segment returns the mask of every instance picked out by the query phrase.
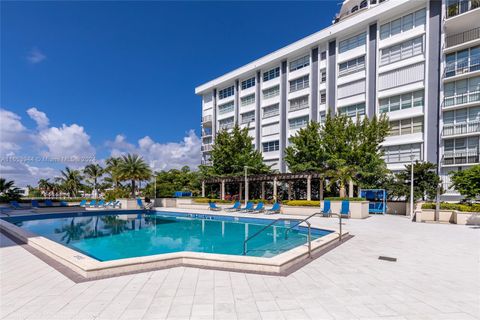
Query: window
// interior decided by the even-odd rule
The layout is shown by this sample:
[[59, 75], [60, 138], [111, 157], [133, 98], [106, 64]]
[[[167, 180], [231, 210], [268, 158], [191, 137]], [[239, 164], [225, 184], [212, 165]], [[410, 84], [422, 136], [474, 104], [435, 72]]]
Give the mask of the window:
[[203, 101], [205, 104], [211, 102], [213, 98], [212, 93], [208, 93], [208, 94], [203, 95]]
[[241, 98], [241, 106], [246, 106], [255, 103], [255, 94], [251, 94]]
[[379, 109], [381, 113], [392, 112], [394, 111], [408, 109], [414, 107], [424, 107], [424, 90], [419, 90], [421, 91], [417, 91], [382, 99], [380, 99], [379, 104]]
[[252, 122], [255, 120], [255, 111], [251, 111], [249, 112], [248, 112], [241, 114], [241, 123], [243, 124], [247, 123]]
[[366, 83], [365, 79], [361, 79], [363, 80], [353, 81], [355, 82], [350, 82], [346, 84], [338, 86], [338, 99], [340, 99], [360, 94], [365, 93]]
[[400, 135], [405, 135], [415, 133], [423, 132], [423, 118], [421, 117], [414, 117], [416, 118], [402, 119], [404, 120], [391, 121], [390, 124], [390, 134], [391, 136]]
[[280, 73], [280, 67], [276, 67], [276, 68], [271, 69], [263, 73], [263, 81], [265, 82], [273, 79], [279, 77]]
[[342, 53], [355, 48], [366, 44], [366, 33], [362, 33], [358, 35], [342, 41], [339, 44], [339, 53]]
[[266, 118], [275, 116], [279, 114], [279, 104], [275, 104], [273, 105], [267, 106], [263, 108], [263, 118]]
[[357, 104], [338, 108], [338, 112], [341, 114], [344, 114], [350, 117], [354, 117], [362, 115], [366, 114], [365, 113], [365, 103], [360, 103], [362, 104]]
[[308, 124], [309, 118], [308, 116], [302, 116], [304, 117], [300, 117], [292, 119], [289, 120], [289, 128], [292, 129], [296, 129], [304, 127]]
[[413, 156], [413, 160], [421, 160], [421, 143], [416, 144], [410, 144], [398, 146], [392, 146], [383, 148], [384, 155], [384, 159], [386, 163], [411, 162], [411, 156]]
[[326, 70], [321, 70], [320, 73], [320, 83], [325, 83], [326, 81]]
[[320, 124], [324, 124], [326, 120], [326, 113], [325, 111], [321, 111], [319, 114], [319, 122]]
[[225, 104], [223, 104], [218, 106], [218, 110], [219, 114], [226, 114], [224, 113], [232, 112], [234, 109], [234, 103], [233, 101]]
[[310, 56], [308, 55], [305, 56], [291, 62], [290, 63], [290, 71], [293, 71], [298, 70], [307, 66], [309, 66], [310, 62]]
[[307, 95], [294, 99], [290, 100], [290, 106], [289, 111], [294, 111], [306, 108], [310, 107], [309, 106], [309, 96]]
[[234, 95], [234, 86], [231, 86], [224, 89], [220, 90], [219, 91], [219, 99], [223, 99]]
[[362, 70], [365, 68], [365, 56], [362, 56], [339, 64], [339, 76], [341, 76], [354, 72]]
[[448, 77], [454, 76], [458, 74], [463, 74], [468, 72], [472, 72], [480, 70], [480, 46], [478, 46], [456, 52], [446, 55], [446, 59], [445, 76]]
[[381, 25], [380, 30], [380, 36], [381, 40], [382, 40], [409, 30], [413, 28], [425, 25], [426, 19], [426, 10], [422, 9], [416, 12], [406, 15], [400, 18], [385, 24]]
[[320, 55], [320, 59], [322, 60], [326, 60], [326, 51], [322, 51]]
[[325, 104], [326, 102], [326, 94], [325, 92], [321, 92], [320, 95], [320, 104]]
[[277, 140], [275, 141], [265, 142], [261, 145], [263, 145], [263, 152], [269, 152], [278, 151], [279, 149], [279, 141]]
[[279, 122], [271, 124], [262, 126], [262, 136], [267, 136], [277, 134], [279, 133]]
[[290, 92], [293, 92], [304, 89], [309, 87], [309, 76], [307, 75], [290, 81]]
[[263, 99], [268, 99], [279, 95], [279, 86], [276, 86], [263, 90]]
[[230, 117], [230, 118], [220, 120], [219, 123], [219, 128], [222, 129], [229, 129], [233, 127], [234, 121], [234, 117]]
[[471, 163], [475, 163], [479, 162], [479, 137], [456, 138], [444, 140], [444, 164], [454, 164]]
[[381, 54], [381, 65], [395, 62], [404, 59], [423, 53], [423, 37], [420, 37], [404, 42], [401, 44], [392, 46], [385, 49], [382, 49]]
[[446, 107], [461, 104], [473, 102], [480, 101], [480, 76], [475, 77], [448, 83], [444, 85], [444, 106]]
[[360, 4], [360, 8], [364, 8], [367, 7], [368, 4], [367, 0], [363, 0]]
[[251, 87], [255, 86], [255, 77], [254, 77], [247, 79], [241, 82], [241, 89], [244, 90]]

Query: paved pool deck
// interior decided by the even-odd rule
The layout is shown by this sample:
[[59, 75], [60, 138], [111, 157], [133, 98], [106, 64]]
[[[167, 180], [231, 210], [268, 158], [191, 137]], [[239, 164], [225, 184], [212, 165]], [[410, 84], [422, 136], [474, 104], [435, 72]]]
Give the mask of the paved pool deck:
[[[480, 227], [471, 226], [413, 223], [403, 216], [375, 216], [365, 220], [346, 220], [344, 226], [355, 237], [285, 277], [241, 273], [180, 267], [79, 283], [74, 282], [0, 233], [0, 318], [5, 319], [293, 319], [459, 319], [480, 319]], [[336, 227], [338, 219], [314, 218], [327, 227]], [[397, 258], [396, 262], [378, 260], [379, 255]]]

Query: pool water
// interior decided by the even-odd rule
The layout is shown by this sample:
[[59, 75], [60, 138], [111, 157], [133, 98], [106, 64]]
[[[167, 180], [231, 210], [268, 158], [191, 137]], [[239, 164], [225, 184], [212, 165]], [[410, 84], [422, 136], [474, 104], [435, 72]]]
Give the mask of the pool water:
[[[102, 261], [184, 251], [237, 255], [243, 255], [243, 242], [250, 235], [255, 233], [272, 221], [264, 219], [239, 218], [221, 216], [171, 213], [159, 212], [145, 215], [139, 211], [126, 214], [122, 212], [103, 214], [78, 213], [65, 215], [44, 215], [40, 217], [20, 217], [4, 219], [18, 226], [31, 232], [62, 244], [96, 259]], [[247, 256], [271, 257], [303, 244], [307, 243], [307, 232], [305, 228], [297, 228], [290, 230], [287, 240], [284, 233], [290, 225], [279, 221], [277, 226], [271, 226], [248, 242]], [[318, 229], [312, 229], [312, 240], [330, 233], [330, 231]]]

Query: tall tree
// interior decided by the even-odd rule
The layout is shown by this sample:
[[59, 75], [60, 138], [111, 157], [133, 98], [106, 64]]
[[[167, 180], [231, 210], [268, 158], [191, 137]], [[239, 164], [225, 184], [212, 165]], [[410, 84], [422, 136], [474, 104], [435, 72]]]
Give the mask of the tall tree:
[[209, 175], [238, 175], [243, 174], [245, 165], [249, 167], [249, 173], [265, 173], [270, 171], [269, 167], [263, 163], [263, 158], [261, 153], [253, 148], [253, 138], [248, 135], [248, 128], [241, 129], [237, 124], [230, 133], [226, 130], [221, 130], [216, 137], [211, 154], [212, 167], [201, 167], [202, 173]]
[[136, 181], [140, 181], [147, 180], [151, 177], [152, 173], [151, 169], [143, 159], [143, 158], [138, 155], [134, 154], [123, 155], [121, 161], [118, 167], [118, 178], [121, 180], [131, 180], [131, 191], [132, 197], [135, 197], [135, 191]]
[[8, 181], [4, 178], [0, 178], [0, 200], [5, 201], [19, 200], [21, 198], [20, 189], [16, 187], [15, 187], [14, 183], [15, 184], [13, 180]]
[[94, 192], [96, 198], [98, 195], [98, 190], [97, 188], [98, 184], [98, 180], [104, 173], [104, 169], [98, 164], [88, 164], [83, 170], [84, 173], [87, 179], [92, 183]]
[[[431, 200], [435, 199], [437, 193], [437, 189], [441, 181], [440, 177], [437, 175], [436, 168], [437, 168], [435, 164], [428, 162], [422, 162], [416, 161], [413, 167], [414, 179], [414, 200]], [[389, 197], [405, 197], [406, 199], [410, 199], [411, 176], [411, 164], [405, 166], [404, 170], [394, 175], [393, 182], [392, 180], [388, 189]], [[444, 190], [440, 190], [441, 193]]]
[[60, 171], [60, 177], [58, 177], [58, 181], [62, 184], [63, 189], [71, 196], [76, 196], [78, 191], [82, 186], [82, 180], [83, 178], [80, 171], [79, 170], [71, 169], [68, 167], [66, 167], [65, 170]]
[[38, 187], [41, 192], [43, 196], [47, 195], [51, 192], [52, 186], [52, 182], [51, 184], [50, 179], [46, 178], [48, 179], [39, 179], [38, 183]]
[[109, 175], [109, 179], [105, 179], [108, 181], [112, 183], [115, 188], [118, 188], [120, 179], [118, 177], [118, 169], [122, 159], [119, 157], [110, 157], [105, 160], [106, 165], [105, 170]]
[[476, 165], [466, 169], [462, 170], [453, 172], [451, 178], [452, 182], [452, 186], [462, 195], [469, 199], [475, 199], [480, 197], [480, 165]]

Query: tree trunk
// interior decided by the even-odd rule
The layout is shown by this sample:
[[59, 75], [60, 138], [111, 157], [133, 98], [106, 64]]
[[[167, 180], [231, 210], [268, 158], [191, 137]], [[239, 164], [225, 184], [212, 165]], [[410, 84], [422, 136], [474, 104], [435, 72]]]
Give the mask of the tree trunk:
[[352, 198], [353, 198], [354, 190], [354, 185], [353, 180], [350, 179], [349, 182], [349, 197]]
[[320, 179], [319, 197], [319, 200], [323, 200], [324, 192], [324, 180], [322, 179]]
[[341, 199], [342, 198], [346, 196], [345, 191], [345, 186], [344, 184], [340, 184], [340, 192], [339, 190], [340, 194]]
[[131, 181], [132, 197], [135, 198], [135, 181], [133, 178]]

